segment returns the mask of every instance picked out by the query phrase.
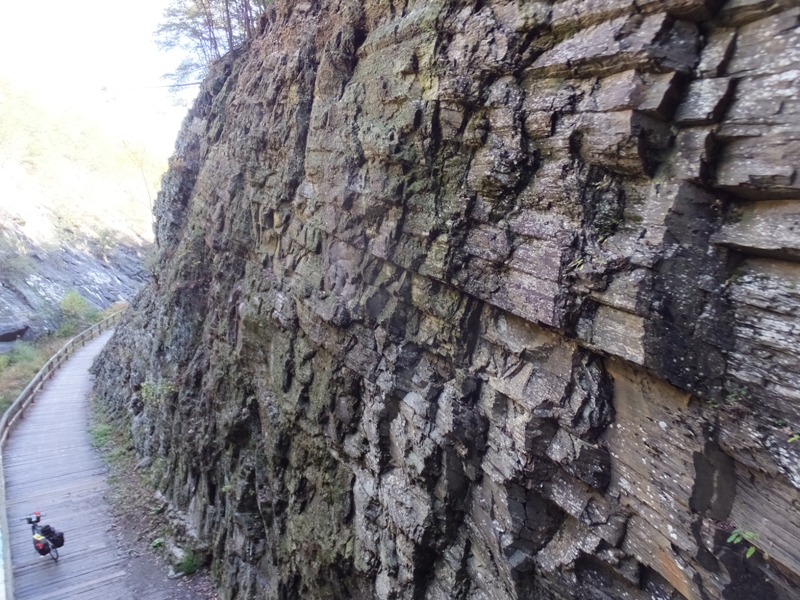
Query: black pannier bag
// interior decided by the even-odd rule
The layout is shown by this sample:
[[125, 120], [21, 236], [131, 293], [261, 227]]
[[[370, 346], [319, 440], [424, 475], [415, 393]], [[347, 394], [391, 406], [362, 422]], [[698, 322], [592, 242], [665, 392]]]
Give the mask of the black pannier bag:
[[33, 543], [36, 550], [40, 555], [47, 555], [50, 551], [50, 547], [47, 539], [43, 536], [36, 534], [33, 538]]
[[59, 531], [54, 531], [53, 535], [49, 539], [56, 548], [61, 548], [64, 544], [64, 533]]
[[43, 525], [41, 528], [42, 535], [56, 548], [61, 548], [64, 544], [64, 533], [56, 530], [49, 525]]

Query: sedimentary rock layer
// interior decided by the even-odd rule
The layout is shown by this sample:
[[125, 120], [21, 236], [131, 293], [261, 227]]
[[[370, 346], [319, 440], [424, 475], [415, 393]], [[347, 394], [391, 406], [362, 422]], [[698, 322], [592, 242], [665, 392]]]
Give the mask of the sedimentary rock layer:
[[787, 599], [800, 597], [799, 443], [790, 442], [800, 425], [798, 339], [800, 232], [800, 49], [796, 1], [637, 0], [540, 2], [427, 0], [278, 2], [262, 17], [260, 33], [245, 49], [215, 65], [185, 123], [156, 208], [160, 265], [97, 366], [99, 392], [129, 426], [157, 484], [184, 519], [180, 534], [207, 553], [224, 598], [605, 599]]

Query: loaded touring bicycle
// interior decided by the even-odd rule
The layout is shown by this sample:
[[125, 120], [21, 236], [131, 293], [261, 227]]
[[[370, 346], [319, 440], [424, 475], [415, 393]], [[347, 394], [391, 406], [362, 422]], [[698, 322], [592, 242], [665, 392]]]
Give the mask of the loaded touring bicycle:
[[64, 545], [64, 536], [63, 532], [58, 531], [49, 525], [40, 525], [41, 518], [46, 515], [43, 513], [35, 512], [22, 518], [31, 526], [33, 540], [33, 544], [36, 551], [42, 556], [50, 555], [53, 560], [57, 561], [59, 557], [58, 549]]

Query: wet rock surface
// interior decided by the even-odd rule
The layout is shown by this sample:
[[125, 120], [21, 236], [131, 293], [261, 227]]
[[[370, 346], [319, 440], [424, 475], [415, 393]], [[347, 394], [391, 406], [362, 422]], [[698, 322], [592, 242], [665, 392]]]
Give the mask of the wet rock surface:
[[[262, 19], [262, 33], [239, 53], [216, 65], [189, 114], [157, 204], [158, 264], [154, 281], [141, 293], [95, 369], [103, 401], [129, 422], [136, 447], [197, 550], [209, 556], [222, 598], [389, 598], [496, 600], [511, 598], [743, 599], [800, 597], [800, 523], [797, 516], [800, 443], [789, 442], [800, 427], [798, 337], [800, 232], [795, 231], [800, 97], [797, 3], [695, 0], [590, 2], [320, 1], [297, 3], [278, 0]], [[751, 544], [727, 542], [736, 529], [750, 534]]]

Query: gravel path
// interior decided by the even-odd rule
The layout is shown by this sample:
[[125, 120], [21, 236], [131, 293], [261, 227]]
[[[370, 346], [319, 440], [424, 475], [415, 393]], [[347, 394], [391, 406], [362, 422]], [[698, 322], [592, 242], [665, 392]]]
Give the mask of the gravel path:
[[125, 558], [128, 584], [136, 599], [159, 600], [219, 600], [207, 568], [203, 568], [190, 576], [180, 574], [169, 564], [164, 543], [153, 549], [153, 541], [164, 537], [169, 526], [161, 508], [165, 502], [158, 500], [154, 491], [145, 481], [145, 472], [136, 466], [136, 458], [128, 447], [120, 452], [120, 443], [124, 443], [119, 433], [115, 433], [106, 447], [100, 450], [105, 457], [109, 472], [109, 489], [107, 497], [114, 519], [111, 533], [117, 536], [118, 550]]

